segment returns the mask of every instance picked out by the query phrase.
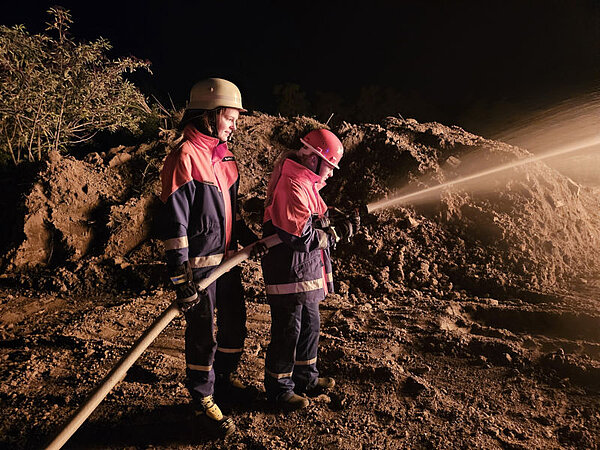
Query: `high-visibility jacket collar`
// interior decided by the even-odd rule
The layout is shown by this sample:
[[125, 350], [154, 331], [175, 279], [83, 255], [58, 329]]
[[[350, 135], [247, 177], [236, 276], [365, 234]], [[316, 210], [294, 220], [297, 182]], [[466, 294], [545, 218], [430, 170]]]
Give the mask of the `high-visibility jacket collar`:
[[289, 158], [285, 160], [282, 169], [282, 175], [284, 175], [294, 179], [303, 179], [315, 184], [321, 182], [321, 177], [317, 174], [316, 174], [311, 170], [299, 163]]
[[[189, 124], [184, 128], [183, 134], [185, 139], [199, 149], [207, 151], [212, 154], [219, 145], [220, 140], [216, 138], [206, 135], [197, 130], [193, 125]], [[224, 146], [226, 151], [227, 146]]]

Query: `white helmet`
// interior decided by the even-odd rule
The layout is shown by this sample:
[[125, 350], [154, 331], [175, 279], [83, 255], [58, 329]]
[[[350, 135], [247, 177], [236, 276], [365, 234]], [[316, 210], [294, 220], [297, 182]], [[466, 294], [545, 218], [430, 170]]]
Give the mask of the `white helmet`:
[[190, 92], [190, 99], [185, 110], [212, 110], [218, 107], [236, 108], [241, 112], [246, 112], [247, 110], [243, 108], [241, 94], [236, 85], [229, 81], [218, 78], [208, 78], [197, 83], [193, 86]]

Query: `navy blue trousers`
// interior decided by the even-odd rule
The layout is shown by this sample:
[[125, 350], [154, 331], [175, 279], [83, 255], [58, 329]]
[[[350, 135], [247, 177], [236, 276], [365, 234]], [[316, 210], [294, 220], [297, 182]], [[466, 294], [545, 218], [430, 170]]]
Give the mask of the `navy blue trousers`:
[[[198, 401], [203, 397], [213, 394], [214, 388], [215, 374], [228, 374], [237, 368], [242, 354], [246, 335], [246, 310], [240, 274], [242, 270], [236, 266], [213, 283], [206, 289], [208, 296], [207, 301], [201, 302], [185, 313], [186, 323], [185, 338], [186, 374], [186, 386], [194, 401]], [[215, 337], [215, 308], [217, 332]]]
[[265, 388], [267, 396], [270, 400], [279, 400], [291, 396], [294, 392], [299, 394], [316, 385], [318, 377], [318, 371], [316, 367], [320, 325], [319, 308], [318, 301], [304, 305], [300, 304], [270, 304], [271, 310], [271, 341], [267, 350], [265, 365]]

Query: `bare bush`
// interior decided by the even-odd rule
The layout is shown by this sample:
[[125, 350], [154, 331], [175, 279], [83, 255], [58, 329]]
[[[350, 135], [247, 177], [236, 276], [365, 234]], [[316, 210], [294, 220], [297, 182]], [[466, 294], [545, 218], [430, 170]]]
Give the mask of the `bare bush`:
[[56, 7], [48, 10], [51, 19], [46, 30], [52, 34], [29, 34], [22, 24], [11, 27], [0, 26], [0, 153], [6, 158], [10, 157], [15, 165], [25, 160], [33, 161], [42, 159], [43, 155], [52, 149], [65, 150], [71, 145], [89, 140], [99, 131], [125, 129], [135, 132], [139, 130], [139, 125], [151, 111], [141, 93], [124, 75], [142, 69], [149, 71], [150, 62], [130, 57], [111, 60], [106, 56], [112, 45], [105, 39], [100, 38], [93, 42], [76, 42], [68, 31], [73, 22], [70, 13], [64, 9]]

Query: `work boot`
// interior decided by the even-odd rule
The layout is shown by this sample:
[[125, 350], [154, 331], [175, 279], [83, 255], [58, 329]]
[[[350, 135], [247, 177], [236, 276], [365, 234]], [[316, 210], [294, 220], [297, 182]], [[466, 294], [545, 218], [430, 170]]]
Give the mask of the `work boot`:
[[335, 385], [335, 380], [330, 377], [319, 377], [315, 386], [311, 388], [305, 390], [305, 394], [309, 397], [315, 397], [319, 395], [327, 392], [331, 390]]
[[220, 438], [224, 438], [234, 433], [236, 429], [235, 425], [231, 418], [225, 417], [211, 395], [202, 398], [200, 404], [195, 412], [204, 430], [212, 436]]
[[307, 407], [311, 402], [305, 397], [296, 394], [292, 392], [291, 395], [286, 396], [281, 399], [276, 400], [275, 404], [279, 408], [286, 412], [290, 412], [298, 410]]
[[236, 403], [238, 404], [254, 402], [258, 397], [259, 392], [255, 387], [244, 383], [236, 371], [226, 374], [217, 374], [215, 379], [214, 394], [215, 398], [220, 402], [227, 403]]

